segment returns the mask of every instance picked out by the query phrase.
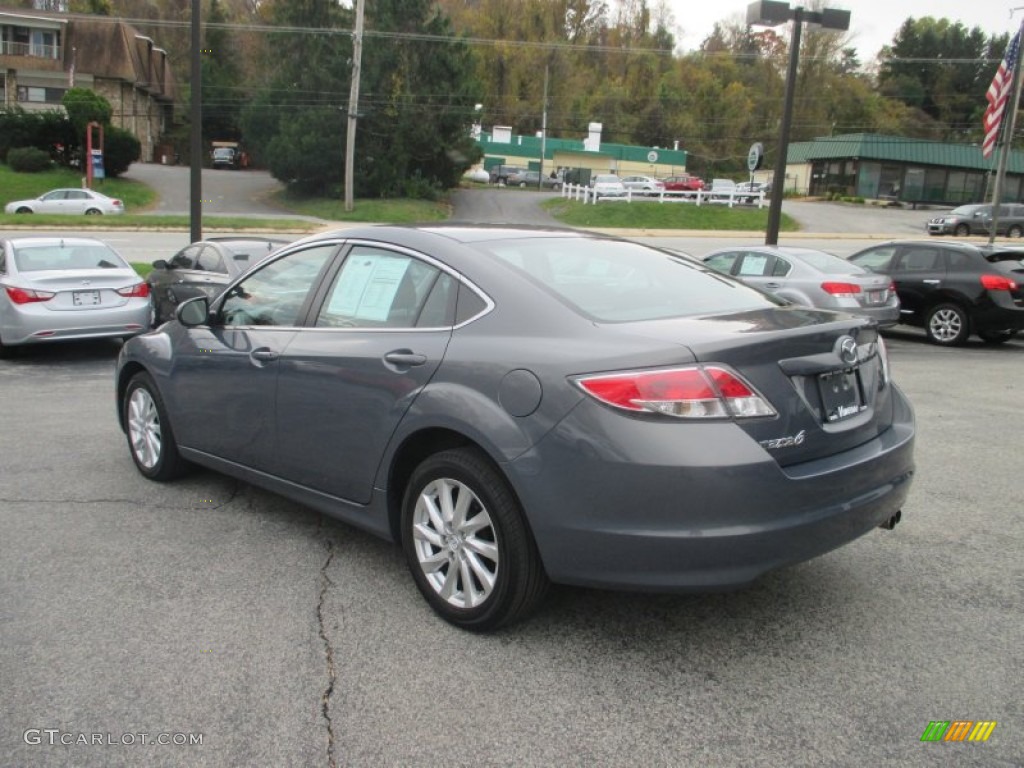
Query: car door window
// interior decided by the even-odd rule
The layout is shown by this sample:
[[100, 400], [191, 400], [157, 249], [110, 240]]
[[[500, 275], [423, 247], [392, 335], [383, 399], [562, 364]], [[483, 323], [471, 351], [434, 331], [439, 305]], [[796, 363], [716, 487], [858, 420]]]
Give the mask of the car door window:
[[214, 247], [207, 245], [200, 253], [196, 261], [196, 269], [215, 273], [226, 274], [227, 270], [221, 254]]
[[173, 256], [170, 263], [173, 267], [181, 269], [194, 269], [197, 257], [202, 246], [198, 245], [190, 245], [183, 249]]
[[336, 244], [325, 244], [292, 252], [275, 260], [247, 276], [245, 280], [228, 290], [220, 310], [220, 315], [225, 326], [295, 326], [299, 324], [304, 305], [328, 260], [337, 248]]
[[737, 274], [742, 277], [761, 277], [765, 275], [768, 268], [769, 258], [768, 254], [752, 253], [745, 253], [741, 262], [739, 270]]
[[776, 257], [771, 273], [773, 277], [784, 277], [789, 274], [790, 270], [792, 269], [792, 265], [788, 262], [780, 257]]
[[892, 266], [893, 258], [895, 251], [895, 246], [884, 246], [860, 253], [855, 259], [851, 259], [852, 262], [872, 272], [879, 273], [890, 273]]
[[47, 202], [54, 202], [64, 200], [67, 194], [65, 190], [58, 190], [47, 194], [42, 197], [41, 200]]
[[[408, 255], [373, 247], [356, 245], [347, 257], [318, 315], [316, 323], [318, 327], [401, 328], [416, 327], [421, 313], [441, 274], [440, 270]], [[438, 310], [435, 305], [430, 311], [435, 317]]]
[[720, 253], [713, 256], [706, 260], [705, 264], [715, 270], [727, 274], [731, 274], [733, 266], [739, 254], [735, 252], [729, 252], [727, 253]]
[[943, 268], [941, 254], [936, 248], [913, 246], [904, 249], [899, 256], [897, 263], [897, 270], [903, 273], [928, 272]]
[[950, 271], [968, 271], [970, 266], [971, 260], [968, 254], [960, 251], [954, 251], [950, 250], [943, 253], [945, 268]]

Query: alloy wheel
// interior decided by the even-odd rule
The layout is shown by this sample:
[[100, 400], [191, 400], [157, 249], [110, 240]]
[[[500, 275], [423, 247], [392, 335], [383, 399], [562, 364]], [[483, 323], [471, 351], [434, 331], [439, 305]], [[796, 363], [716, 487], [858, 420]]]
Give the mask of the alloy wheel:
[[961, 338], [964, 332], [964, 319], [962, 313], [952, 307], [941, 307], [932, 314], [928, 322], [928, 330], [934, 340], [943, 344], [951, 344]]
[[163, 443], [160, 418], [156, 404], [148, 390], [140, 386], [131, 393], [128, 406], [128, 429], [131, 448], [140, 465], [147, 469], [153, 469], [160, 459]]
[[417, 561], [427, 582], [439, 597], [452, 607], [462, 609], [478, 607], [490, 597], [497, 581], [500, 562], [495, 527], [488, 511], [479, 498], [467, 485], [454, 479], [441, 477], [425, 485], [417, 499], [413, 513], [413, 545]]

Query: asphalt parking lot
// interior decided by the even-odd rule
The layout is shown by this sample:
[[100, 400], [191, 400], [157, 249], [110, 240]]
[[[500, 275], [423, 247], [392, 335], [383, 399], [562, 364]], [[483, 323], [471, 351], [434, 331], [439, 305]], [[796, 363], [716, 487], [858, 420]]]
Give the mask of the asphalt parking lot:
[[[556, 587], [534, 619], [491, 636], [469, 635], [438, 620], [416, 591], [398, 549], [269, 493], [199, 469], [173, 484], [152, 484], [137, 474], [116, 421], [112, 376], [118, 346], [107, 342], [36, 348], [0, 365], [0, 766], [847, 766], [1024, 766], [1024, 713], [1022, 709], [1024, 549], [1019, 461], [1024, 338], [993, 348], [974, 340], [959, 350], [930, 346], [916, 328], [887, 333], [894, 376], [917, 408], [917, 474], [900, 526], [876, 532], [816, 560], [769, 575], [744, 591], [704, 595], [638, 595]], [[920, 741], [930, 721], [996, 721], [986, 743]], [[697, 253], [725, 244], [709, 237], [676, 243]]]
[[[918, 409], [918, 475], [901, 523], [809, 563], [771, 575], [741, 593], [652, 597], [557, 588], [535, 620], [489, 637], [466, 634], [438, 621], [419, 597], [395, 548], [263, 491], [200, 470], [174, 485], [152, 485], [136, 473], [115, 420], [111, 377], [117, 346], [102, 344], [37, 349], [0, 365], [4, 405], [0, 447], [0, 594], [1, 764], [15, 766], [438, 765], [953, 765], [1006, 766], [1024, 763], [1020, 685], [1023, 631], [1019, 447], [1024, 342], [940, 350], [914, 330], [889, 334], [893, 372]], [[922, 743], [922, 731], [934, 720], [996, 720], [988, 743]]]

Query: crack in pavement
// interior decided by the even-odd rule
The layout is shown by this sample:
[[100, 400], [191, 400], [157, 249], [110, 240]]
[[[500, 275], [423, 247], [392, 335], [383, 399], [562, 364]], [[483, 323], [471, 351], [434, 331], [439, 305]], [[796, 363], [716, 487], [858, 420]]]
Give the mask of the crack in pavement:
[[[123, 498], [119, 497], [78, 499], [74, 498], [44, 498], [36, 497], [29, 499], [0, 497], [0, 503], [7, 504], [84, 504], [129, 504], [140, 505], [144, 503], [136, 498]], [[242, 482], [234, 482], [226, 499], [218, 504], [209, 506], [203, 505], [197, 506], [191, 501], [188, 506], [178, 505], [149, 505], [152, 509], [171, 510], [196, 509], [217, 510], [225, 507], [234, 502], [242, 490]]]
[[[336, 768], [336, 762], [334, 756], [334, 739], [333, 724], [330, 713], [330, 700], [334, 689], [336, 678], [336, 672], [333, 648], [327, 636], [325, 627], [323, 609], [328, 588], [335, 585], [327, 574], [335, 553], [334, 542], [333, 538], [328, 534], [325, 544], [327, 551], [327, 557], [320, 570], [320, 590], [316, 611], [319, 635], [324, 646], [328, 677], [327, 684], [321, 698], [321, 712], [326, 722], [327, 728], [327, 758], [329, 768]], [[323, 515], [319, 517], [318, 529], [323, 529]]]

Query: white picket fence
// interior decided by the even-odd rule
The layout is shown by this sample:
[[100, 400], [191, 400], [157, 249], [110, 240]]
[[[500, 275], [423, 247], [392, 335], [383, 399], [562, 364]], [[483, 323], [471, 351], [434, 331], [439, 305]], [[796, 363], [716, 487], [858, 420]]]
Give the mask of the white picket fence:
[[724, 204], [731, 208], [735, 205], [749, 202], [762, 209], [765, 204], [764, 192], [751, 193], [747, 192], [713, 193], [709, 190], [693, 191], [669, 191], [663, 190], [655, 195], [641, 194], [627, 188], [626, 196], [598, 196], [591, 187], [582, 185], [564, 184], [561, 191], [561, 197], [581, 201], [585, 204], [595, 204], [599, 202], [626, 202], [641, 201], [665, 203], [694, 203], [699, 206], [703, 204]]

